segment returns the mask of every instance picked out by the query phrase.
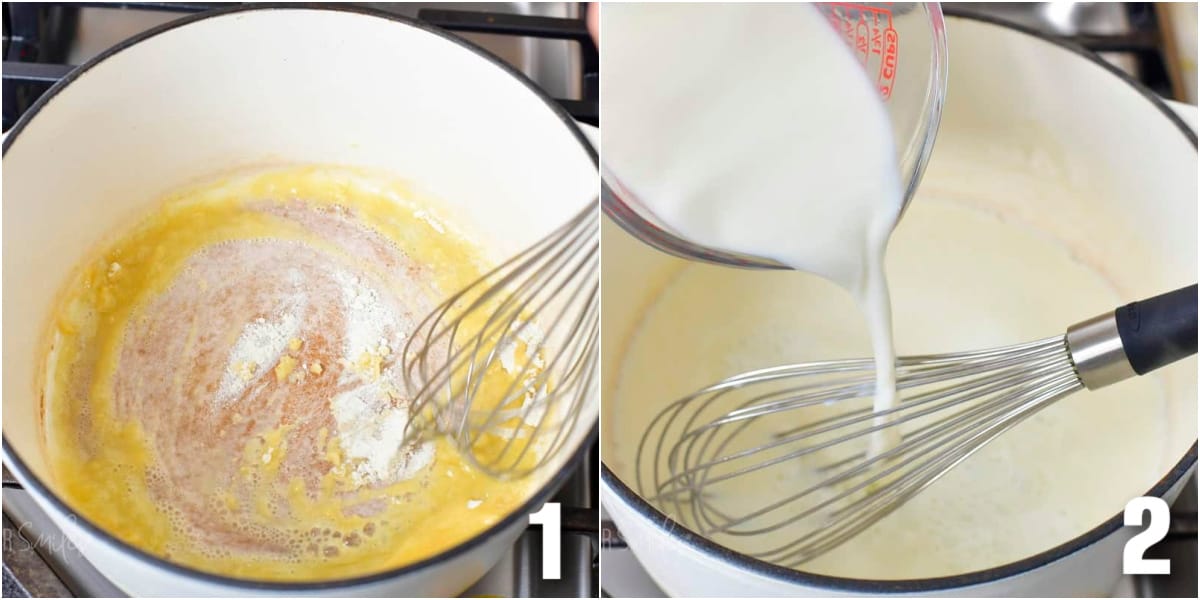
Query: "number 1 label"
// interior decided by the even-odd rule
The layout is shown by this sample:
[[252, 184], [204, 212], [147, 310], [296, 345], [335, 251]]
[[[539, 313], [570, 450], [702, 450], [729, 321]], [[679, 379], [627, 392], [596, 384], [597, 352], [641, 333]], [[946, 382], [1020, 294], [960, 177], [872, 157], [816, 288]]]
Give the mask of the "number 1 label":
[[1131, 500], [1126, 506], [1124, 514], [1124, 525], [1129, 526], [1141, 526], [1143, 522], [1143, 514], [1148, 512], [1150, 516], [1148, 527], [1130, 539], [1125, 546], [1123, 557], [1123, 573], [1135, 575], [1170, 575], [1170, 559], [1144, 559], [1145, 551], [1165, 537], [1169, 527], [1170, 517], [1168, 505], [1163, 499], [1156, 497], [1138, 497]]
[[529, 515], [530, 523], [541, 525], [542, 535], [542, 578], [546, 580], [559, 580], [561, 576], [561, 509], [559, 503], [548, 502], [537, 512]]

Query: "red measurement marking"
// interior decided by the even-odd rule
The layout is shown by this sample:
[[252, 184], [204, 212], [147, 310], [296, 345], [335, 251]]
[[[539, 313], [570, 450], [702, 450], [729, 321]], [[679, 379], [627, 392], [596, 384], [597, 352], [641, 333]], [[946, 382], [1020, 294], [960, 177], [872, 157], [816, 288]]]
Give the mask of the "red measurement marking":
[[882, 98], [887, 101], [891, 96], [897, 71], [899, 48], [899, 36], [893, 25], [892, 12], [888, 8], [851, 3], [835, 2], [828, 5], [832, 8], [827, 13], [827, 17], [834, 28], [841, 35], [864, 66], [875, 73], [875, 82]]
[[899, 48], [899, 37], [895, 29], [890, 27], [885, 31], [884, 42], [884, 53], [877, 82], [880, 86], [880, 92], [885, 100], [889, 99], [892, 91], [896, 73]]
[[861, 15], [855, 31], [854, 47], [859, 59], [862, 64], [867, 64], [869, 50], [870, 34], [871, 29], [866, 20], [865, 15]]
[[882, 37], [882, 29], [880, 25], [879, 15], [876, 13], [874, 16], [871, 32], [871, 46], [870, 48], [871, 54], [878, 56], [882, 53], [883, 42]]

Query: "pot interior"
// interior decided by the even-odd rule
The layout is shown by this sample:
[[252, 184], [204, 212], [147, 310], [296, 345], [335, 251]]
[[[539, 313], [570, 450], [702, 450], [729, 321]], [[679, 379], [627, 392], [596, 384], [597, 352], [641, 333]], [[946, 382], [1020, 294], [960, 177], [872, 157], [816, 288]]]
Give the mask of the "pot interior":
[[[32, 476], [50, 484], [42, 448], [38, 375], [57, 294], [81, 260], [170, 191], [199, 180], [242, 169], [299, 164], [338, 165], [377, 170], [401, 179], [436, 202], [440, 215], [479, 244], [491, 259], [501, 260], [550, 232], [596, 199], [595, 153], [569, 118], [498, 62], [450, 37], [408, 23], [361, 12], [296, 8], [269, 8], [208, 16], [166, 29], [129, 47], [119, 48], [79, 71], [49, 94], [8, 137], [4, 150], [4, 316], [7, 326], [4, 338], [4, 439]], [[593, 395], [554, 463], [537, 475], [539, 488], [565, 464], [592, 432], [599, 396]]]
[[[967, 350], [961, 344], [1001, 345], [1061, 334], [1070, 324], [1129, 302], [1194, 283], [1196, 276], [1196, 152], [1194, 139], [1137, 89], [1093, 61], [1067, 49], [997, 25], [951, 17], [948, 22], [952, 62], [946, 104], [937, 144], [922, 186], [894, 236], [890, 262], [898, 349], [903, 354]], [[740, 359], [741, 354], [763, 358], [763, 344], [779, 347], [772, 364], [869, 354], [865, 327], [848, 294], [804, 274], [751, 272], [690, 264], [652, 251], [607, 222], [603, 229], [603, 422], [605, 463], [634, 490], [636, 445], [649, 418], [630, 418], [636, 406], [663, 405], [717, 379], [750, 368], [770, 366]], [[1140, 380], [1127, 382], [1104, 401], [1116, 406], [1156, 397], [1138, 417], [1154, 435], [1132, 440], [1119, 421], [1108, 421], [1105, 431], [1056, 430], [1062, 450], [1064, 477], [1083, 477], [1093, 487], [1129, 490], [1129, 495], [1086, 510], [1091, 517], [1059, 541], [993, 562], [972, 560], [949, 572], [815, 572], [867, 579], [913, 579], [950, 575], [1008, 564], [1069, 541], [1118, 514], [1128, 498], [1151, 489], [1196, 442], [1196, 358], [1191, 358]], [[1087, 436], [1115, 436], [1140, 456], [1138, 466], [1087, 465], [1093, 457], [1069, 451], [1075, 441]], [[996, 224], [1014, 224], [1029, 233], [1007, 256], [945, 257], [983, 247]], [[809, 325], [840, 319], [848, 321], [845, 343], [791, 353]], [[978, 501], [986, 500], [991, 486], [1035, 486], [1016, 468], [1010, 481], [979, 482], [955, 473], [945, 479], [979, 487]], [[950, 231], [938, 230], [930, 213], [959, 206], [977, 214]], [[1044, 511], [1083, 511], [1089, 492], [1066, 489]], [[1089, 274], [1078, 282], [1054, 279], [1052, 262], [1083, 265]], [[1087, 409], [1087, 392], [1064, 400], [1046, 412]], [[652, 334], [683, 339], [677, 347], [638, 339]], [[1012, 517], [1013, 530], [1038, 527], [1035, 517]], [[655, 304], [672, 295], [695, 300], [657, 310]], [[795, 312], [793, 321], [764, 321], [755, 314], [784, 315]], [[715, 325], [727, 322], [744, 328], [736, 336]], [[988, 448], [971, 460], [1003, 459]], [[653, 385], [633, 385], [622, 377], [655, 381]], [[976, 309], [990, 318], [988, 325], [971, 316]], [[630, 371], [631, 360], [652, 362]], [[993, 515], [991, 504], [979, 504], [980, 511]]]

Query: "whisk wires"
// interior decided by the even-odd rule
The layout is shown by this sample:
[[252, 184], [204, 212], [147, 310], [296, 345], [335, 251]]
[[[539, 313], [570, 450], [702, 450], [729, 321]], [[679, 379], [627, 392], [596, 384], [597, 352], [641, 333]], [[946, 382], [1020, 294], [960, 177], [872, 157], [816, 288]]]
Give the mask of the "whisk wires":
[[475, 467], [501, 478], [523, 477], [547, 463], [565, 443], [597, 383], [599, 305], [598, 254], [598, 215], [594, 206], [587, 206], [561, 227], [449, 297], [419, 324], [403, 349], [402, 370], [408, 390], [413, 391], [413, 427], [432, 429], [451, 437]]
[[[995, 438], [1064, 395], [1082, 389], [1063, 336], [1008, 347], [973, 352], [904, 358], [897, 363], [897, 407], [876, 413], [871, 404], [874, 391], [873, 363], [869, 360], [831, 361], [769, 368], [735, 376], [672, 403], [655, 417], [638, 447], [637, 485], [644, 496], [690, 528], [763, 560], [794, 568], [838, 546], [883, 518]], [[891, 436], [883, 452], [871, 453], [869, 440], [882, 432]]]

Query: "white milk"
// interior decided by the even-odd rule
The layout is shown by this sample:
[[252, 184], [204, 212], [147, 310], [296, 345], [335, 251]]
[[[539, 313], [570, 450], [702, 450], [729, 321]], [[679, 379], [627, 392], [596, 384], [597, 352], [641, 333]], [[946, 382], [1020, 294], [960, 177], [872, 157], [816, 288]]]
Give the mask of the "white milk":
[[[664, 223], [686, 239], [711, 247], [763, 257], [830, 279], [852, 293], [867, 317], [877, 369], [875, 407], [878, 412], [894, 405], [895, 383], [890, 304], [883, 268], [884, 249], [904, 202], [889, 121], [881, 99], [853, 55], [813, 5], [680, 5], [618, 4], [605, 7], [602, 94], [604, 106], [603, 159], [608, 170]], [[792, 333], [797, 324], [788, 316], [781, 316], [777, 327]], [[872, 439], [876, 451], [886, 441]]]
[[[773, 364], [861, 356], [873, 349], [882, 374], [891, 368], [887, 302], [880, 260], [901, 201], [883, 109], [838, 40], [810, 6], [609, 6], [604, 7], [604, 162], [668, 227], [698, 243], [771, 258], [811, 273], [762, 273], [661, 258], [612, 227], [605, 232], [605, 353], [604, 428], [604, 459], [626, 483], [635, 483], [637, 445], [652, 418], [669, 403], [723, 377]], [[945, 145], [895, 235], [886, 261], [893, 285], [897, 348], [902, 355], [947, 352], [1022, 342], [1063, 333], [1069, 324], [1162, 289], [1148, 250], [1125, 234], [1091, 252], [1080, 232], [1126, 231], [1128, 214], [1092, 215], [1089, 227], [1077, 231], [1063, 206], [1087, 201], [1090, 211], [1108, 206], [1040, 171], [1045, 143], [1002, 141], [968, 129], [956, 145]], [[806, 571], [849, 577], [899, 579], [953, 575], [1006, 564], [1065, 543], [1118, 513], [1127, 500], [1148, 490], [1165, 467], [1167, 422], [1163, 378], [1158, 374], [1063, 399], [1007, 432], [860, 536], [801, 567]], [[796, 491], [797, 477], [781, 469], [782, 477], [740, 481], [738, 492], [727, 496], [730, 512]], [[750, 554], [772, 547], [778, 539], [717, 537], [717, 541]], [[636, 324], [610, 326], [610, 314], [637, 315]], [[1195, 358], [1167, 370], [1195, 372]], [[845, 289], [864, 307], [868, 328]]]
[[[1080, 392], [1059, 401], [995, 440], [902, 507], [854, 539], [801, 567], [806, 572], [876, 579], [918, 578], [959, 574], [1019, 560], [1072, 539], [1116, 514], [1128, 499], [1148, 490], [1165, 468], [1166, 400], [1161, 379], [1141, 376], [1094, 392]], [[612, 387], [604, 390], [604, 461], [625, 481], [633, 485], [638, 441], [650, 421], [666, 404], [711, 382], [746, 370], [785, 362], [860, 357], [870, 350], [870, 337], [844, 291], [821, 278], [799, 272], [767, 276], [757, 272], [676, 261], [670, 272], [615, 281], [607, 270], [604, 303], [633, 303], [641, 316], [628, 339], [605, 337], [605, 353], [619, 357]], [[1006, 173], [982, 178], [938, 189], [924, 184], [892, 236], [886, 268], [891, 275], [897, 349], [901, 356], [1007, 345], [1062, 333], [1068, 325], [1130, 300], [1114, 286], [1154, 289], [1154, 278], [1110, 280], [1045, 230], [979, 209], [961, 190], [977, 187], [1001, 197]], [[740, 497], [725, 495], [722, 506], [735, 512], [796, 491], [797, 479], [765, 476], [739, 481]], [[610, 229], [603, 239], [606, 253], [638, 257], [639, 244]], [[717, 541], [749, 554], [769, 548], [779, 539], [716, 537]], [[1167, 369], [1195, 370], [1194, 361]]]

